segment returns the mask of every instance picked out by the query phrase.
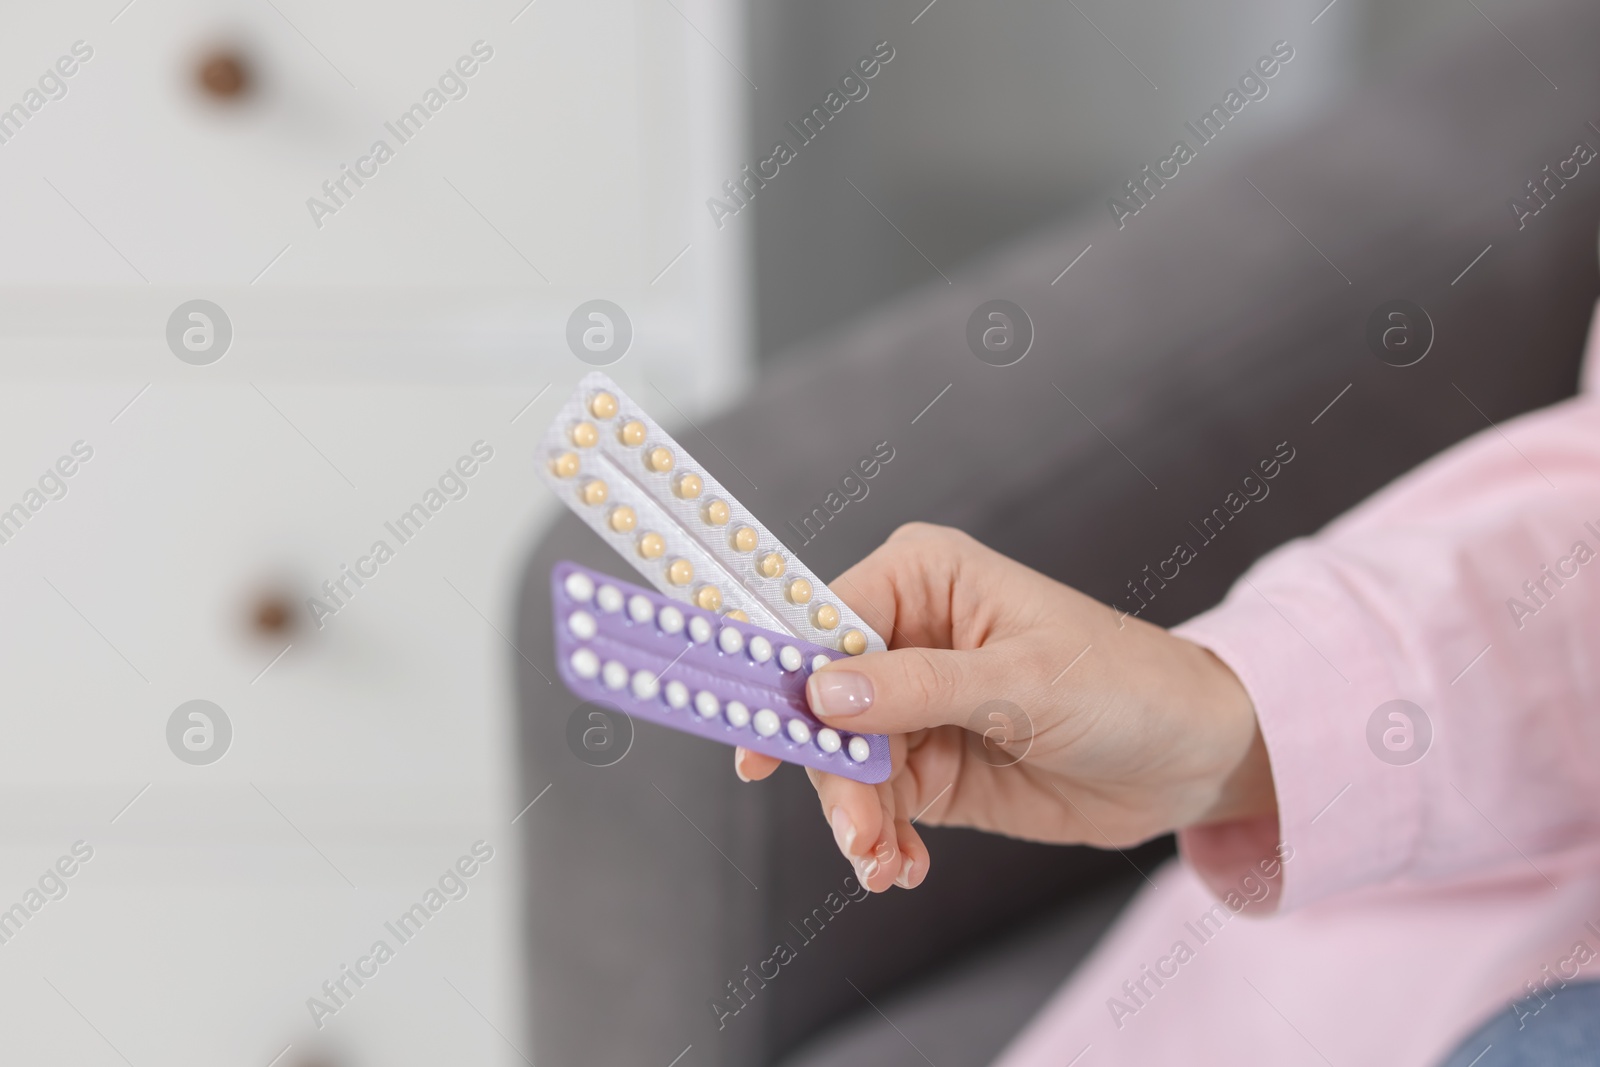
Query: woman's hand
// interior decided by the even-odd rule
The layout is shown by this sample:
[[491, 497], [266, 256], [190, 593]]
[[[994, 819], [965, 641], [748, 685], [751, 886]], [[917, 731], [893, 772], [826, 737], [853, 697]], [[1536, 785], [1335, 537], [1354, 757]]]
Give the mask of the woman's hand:
[[[890, 640], [890, 650], [837, 662], [811, 676], [806, 693], [813, 713], [835, 728], [891, 735], [892, 777], [875, 786], [808, 769], [839, 847], [869, 889], [914, 888], [928, 875], [930, 856], [912, 822], [966, 826], [1033, 840], [1124, 847], [1186, 825], [1276, 814], [1272, 778], [1251, 702], [1233, 673], [1207, 650], [1106, 606], [1002, 556], [954, 529], [914, 523], [897, 531], [884, 545], [832, 583], [833, 591]], [[779, 762], [741, 749], [735, 754], [735, 770], [748, 781], [767, 777]]]

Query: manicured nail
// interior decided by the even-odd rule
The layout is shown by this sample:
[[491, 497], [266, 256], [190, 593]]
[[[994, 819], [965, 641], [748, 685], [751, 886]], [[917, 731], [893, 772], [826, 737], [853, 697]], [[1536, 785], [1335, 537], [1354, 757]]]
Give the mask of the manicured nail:
[[843, 806], [834, 806], [830, 814], [830, 822], [836, 842], [842, 853], [848, 856], [856, 836], [856, 827]]
[[857, 715], [869, 709], [873, 702], [873, 686], [869, 676], [848, 670], [833, 670], [813, 674], [808, 683], [808, 698], [811, 709], [819, 716], [839, 718]]
[[914, 865], [914, 861], [911, 856], [906, 856], [903, 862], [899, 873], [895, 879], [895, 884], [905, 889], [912, 888], [911, 881]]
[[736, 747], [734, 766], [737, 777], [743, 782], [748, 783], [752, 781], [745, 773], [743, 769], [743, 763], [747, 754], [744, 749]]
[[870, 889], [869, 882], [878, 872], [879, 864], [876, 858], [870, 858], [855, 862], [858, 880], [862, 886]]

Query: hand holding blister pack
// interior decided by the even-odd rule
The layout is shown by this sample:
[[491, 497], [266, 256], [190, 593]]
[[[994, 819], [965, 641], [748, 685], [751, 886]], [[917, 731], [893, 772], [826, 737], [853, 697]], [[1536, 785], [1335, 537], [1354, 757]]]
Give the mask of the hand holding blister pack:
[[[719, 628], [779, 649], [818, 646], [816, 654], [854, 655], [887, 648], [882, 638], [841, 601], [703, 467], [603, 373], [587, 374], [553, 421], [544, 438], [544, 476], [560, 498], [664, 595], [697, 609], [694, 618], [719, 620]], [[888, 775], [887, 742], [881, 735], [860, 735], [882, 748], [882, 771], [859, 760], [830, 761], [829, 770], [865, 781], [880, 781]], [[657, 673], [658, 689], [636, 709], [667, 725], [680, 725], [665, 702], [673, 668]], [[812, 765], [812, 745], [780, 746], [769, 756]], [[757, 750], [741, 725], [721, 734], [691, 731]], [[799, 685], [795, 692], [803, 712], [805, 670], [781, 671]], [[563, 660], [562, 670], [576, 693], [593, 687], [573, 685], [572, 664]], [[557, 618], [558, 645], [573, 633]], [[616, 658], [619, 670], [628, 669], [630, 678], [641, 669]], [[805, 711], [806, 727], [814, 733], [821, 726]]]

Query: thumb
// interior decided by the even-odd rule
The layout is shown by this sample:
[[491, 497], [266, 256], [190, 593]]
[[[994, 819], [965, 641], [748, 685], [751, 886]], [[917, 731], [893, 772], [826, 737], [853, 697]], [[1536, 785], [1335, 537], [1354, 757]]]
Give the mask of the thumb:
[[976, 709], [1004, 693], [1009, 675], [992, 649], [957, 650], [909, 647], [882, 652], [869, 653], [830, 664], [813, 674], [807, 682], [806, 697], [813, 713], [828, 723], [857, 733], [903, 733], [943, 725], [969, 726]]

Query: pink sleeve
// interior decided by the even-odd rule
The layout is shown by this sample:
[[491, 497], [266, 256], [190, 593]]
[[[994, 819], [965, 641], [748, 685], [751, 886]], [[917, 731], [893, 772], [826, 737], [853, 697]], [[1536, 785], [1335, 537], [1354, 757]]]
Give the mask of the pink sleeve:
[[1235, 671], [1254, 702], [1272, 767], [1280, 821], [1189, 828], [1178, 835], [1183, 854], [1219, 896], [1282, 839], [1288, 848], [1278, 906], [1290, 909], [1330, 895], [1389, 880], [1446, 878], [1503, 866], [1539, 869], [1541, 858], [1600, 839], [1600, 401], [1582, 397], [1488, 430], [1410, 473], [1314, 537], [1284, 546], [1257, 564], [1216, 608], [1175, 631], [1210, 649]]

